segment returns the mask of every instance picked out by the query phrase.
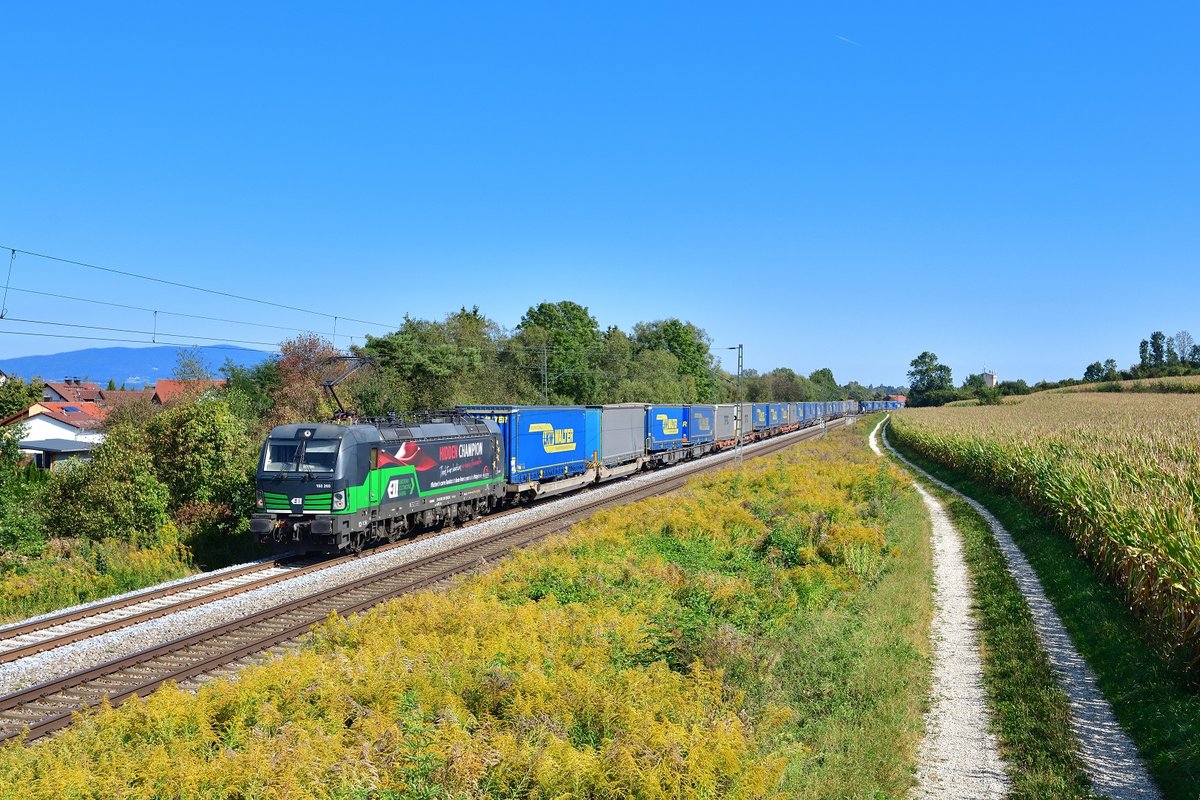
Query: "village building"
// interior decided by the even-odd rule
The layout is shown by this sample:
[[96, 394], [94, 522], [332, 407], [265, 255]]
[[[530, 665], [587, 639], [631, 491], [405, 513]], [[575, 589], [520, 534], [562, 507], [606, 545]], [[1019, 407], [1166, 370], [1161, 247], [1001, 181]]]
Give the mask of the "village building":
[[167, 405], [185, 398], [195, 398], [210, 390], [223, 388], [226, 384], [226, 380], [185, 380], [161, 379], [156, 382], [151, 399], [156, 405]]
[[19, 424], [24, 426], [19, 448], [40, 468], [50, 469], [70, 458], [89, 459], [92, 450], [104, 440], [103, 422], [109, 410], [122, 404], [144, 398], [160, 406], [199, 397], [205, 393], [225, 386], [225, 380], [159, 380], [154, 388], [137, 391], [105, 390], [96, 384], [72, 378], [64, 381], [45, 383], [43, 400], [0, 421], [0, 428]]
[[22, 452], [30, 457], [39, 468], [49, 469], [69, 458], [89, 459], [91, 451], [103, 440], [102, 428], [105, 410], [94, 404], [44, 401], [35, 404], [0, 421], [0, 427], [23, 424], [23, 432], [19, 445]]
[[44, 384], [43, 400], [50, 402], [67, 403], [94, 403], [103, 398], [103, 390], [98, 384], [83, 381], [77, 378], [71, 378], [61, 382], [48, 382]]

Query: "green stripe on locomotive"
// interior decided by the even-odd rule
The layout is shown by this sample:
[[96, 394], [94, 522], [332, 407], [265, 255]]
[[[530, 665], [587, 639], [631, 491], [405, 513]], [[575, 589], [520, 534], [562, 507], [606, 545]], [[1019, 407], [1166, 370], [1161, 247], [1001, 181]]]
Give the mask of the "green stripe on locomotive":
[[[416, 469], [410, 466], [388, 466], [369, 471], [366, 479], [359, 485], [346, 487], [346, 510], [332, 512], [336, 514], [349, 514], [384, 506], [390, 503], [402, 503], [416, 498], [425, 499], [490, 485], [503, 489], [504, 479], [502, 472], [492, 478], [427, 490], [421, 490]], [[394, 480], [395, 484], [394, 496], [388, 496]]]
[[251, 518], [251, 528], [264, 542], [271, 538], [278, 543], [312, 541], [343, 546], [347, 537], [378, 536], [377, 527], [386, 523], [387, 536], [394, 535], [393, 521], [400, 520], [400, 530], [423, 521], [400, 518], [421, 514], [425, 524], [439, 520], [430, 510], [463, 503], [468, 515], [478, 511], [485, 500], [489, 508], [504, 493], [503, 448], [495, 424], [460, 416], [452, 420], [434, 419], [412, 424], [367, 425], [301, 424], [280, 426], [272, 430], [263, 448], [258, 471], [257, 513]]

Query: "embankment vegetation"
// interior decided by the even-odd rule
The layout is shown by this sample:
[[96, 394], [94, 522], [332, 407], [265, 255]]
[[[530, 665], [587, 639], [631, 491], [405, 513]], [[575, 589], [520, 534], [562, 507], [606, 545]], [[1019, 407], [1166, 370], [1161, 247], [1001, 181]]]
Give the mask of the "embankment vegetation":
[[903, 474], [865, 451], [862, 431], [842, 431], [778, 456], [696, 479], [677, 494], [597, 515], [561, 538], [517, 555], [449, 589], [411, 594], [351, 620], [330, 620], [297, 652], [188, 694], [174, 688], [87, 716], [70, 730], [36, 746], [11, 745], [0, 751], [0, 785], [24, 798], [109, 797], [547, 798], [552, 797], [903, 797], [909, 790], [928, 678], [927, 636], [931, 605], [927, 521]]
[[[17, 445], [23, 435], [19, 424], [0, 430], [0, 622], [10, 620], [260, 555], [246, 530], [253, 497], [253, 471], [261, 442], [272, 425], [328, 419], [334, 410], [321, 384], [331, 372], [325, 360], [340, 353], [327, 341], [312, 334], [282, 342], [279, 354], [254, 368], [224, 366], [225, 387], [180, 397], [159, 408], [144, 397], [105, 409], [105, 440], [90, 462], [64, 463], [48, 475], [25, 467]], [[366, 340], [354, 353], [374, 359], [375, 367], [356, 375], [338, 391], [349, 407], [375, 415], [476, 403], [716, 402], [742, 398], [753, 401], [865, 399], [877, 394], [855, 383], [838, 386], [830, 369], [817, 369], [807, 377], [783, 368], [760, 374], [748, 370], [741, 383], [718, 364], [705, 331], [678, 318], [639, 323], [629, 333], [612, 326], [604, 330], [585, 307], [566, 301], [531, 306], [514, 331], [506, 331], [475, 309], [463, 309], [439, 321], [406, 318], [396, 331]], [[25, 409], [42, 398], [41, 381], [12, 379], [0, 384], [0, 417]], [[196, 354], [185, 354], [175, 372], [178, 379], [207, 379], [215, 377]]]

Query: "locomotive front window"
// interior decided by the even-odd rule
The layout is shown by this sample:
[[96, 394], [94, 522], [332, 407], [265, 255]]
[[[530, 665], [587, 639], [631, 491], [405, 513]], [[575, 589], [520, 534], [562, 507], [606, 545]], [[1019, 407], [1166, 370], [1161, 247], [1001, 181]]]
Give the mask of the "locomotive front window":
[[282, 472], [293, 471], [299, 446], [296, 442], [276, 442], [268, 441], [263, 466], [263, 470], [267, 472]]
[[336, 464], [338, 450], [340, 445], [340, 440], [309, 440], [305, 445], [301, 458], [301, 462], [299, 466], [300, 471], [311, 472], [333, 472]]
[[263, 472], [334, 472], [341, 440], [311, 440], [300, 443], [292, 441], [272, 441], [268, 440], [263, 465]]

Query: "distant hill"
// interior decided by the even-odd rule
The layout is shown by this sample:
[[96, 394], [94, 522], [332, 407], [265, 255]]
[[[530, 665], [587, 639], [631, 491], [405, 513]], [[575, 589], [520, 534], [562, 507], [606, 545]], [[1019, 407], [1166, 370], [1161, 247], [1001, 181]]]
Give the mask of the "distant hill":
[[[55, 354], [4, 359], [0, 360], [0, 371], [27, 379], [37, 377], [53, 382], [76, 377], [105, 385], [110, 378], [118, 385], [133, 389], [154, 384], [159, 378], [171, 378], [176, 367], [180, 351], [194, 349], [172, 346], [155, 346], [142, 348], [124, 347], [93, 348]], [[270, 357], [270, 353], [245, 348], [225, 346], [196, 347], [215, 377], [219, 377], [218, 371], [228, 358], [240, 366], [255, 366]]]

